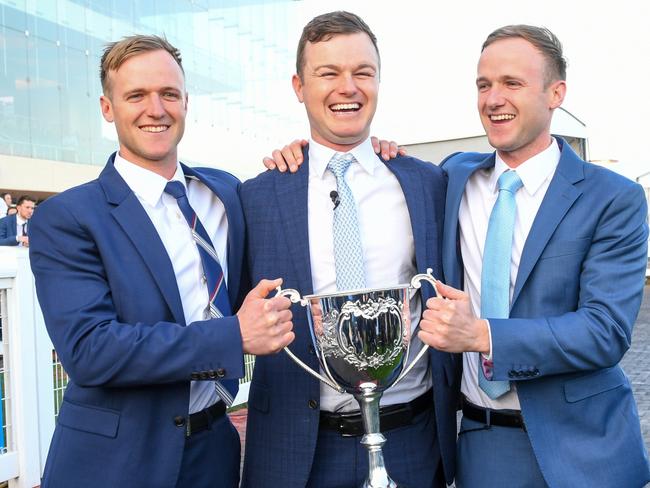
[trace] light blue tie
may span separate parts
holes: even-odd
[[[335,175],[337,183],[338,202],[334,210],[333,227],[333,239],[337,290],[342,291],[355,290],[365,288],[365,278],[362,246],[356,204],[352,192],[345,181],[344,176],[350,165],[355,159],[352,154],[344,153],[335,153],[328,165],[328,169]]]
[[[515,171],[506,171],[498,179],[499,194],[490,216],[484,250],[481,280],[481,317],[486,319],[493,318],[508,318],[510,310],[510,276],[513,235],[516,212],[516,205],[515,194],[522,185],[522,181]],[[488,381],[492,376],[492,361],[486,361],[479,354],[479,386],[490,398],[495,399],[510,391],[510,381]]]

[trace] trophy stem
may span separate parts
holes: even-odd
[[[382,447],[386,441],[385,437],[380,433],[379,406],[380,399],[382,395],[382,391],[376,391],[376,385],[373,383],[362,383],[360,387],[361,392],[354,395],[359,404],[364,426],[365,434],[360,442],[368,449],[369,463],[369,473],[367,478],[361,488],[397,488],[397,484],[389,477],[384,462]]]

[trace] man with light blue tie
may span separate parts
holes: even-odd
[[[297,289],[302,295],[328,293],[344,290],[393,286],[410,281],[411,277],[431,267],[435,276],[441,273],[440,237],[443,224],[445,179],[439,167],[406,156],[387,163],[376,156],[369,139],[369,129],[377,104],[380,64],[376,38],[360,17],[346,12],[334,12],[314,18],[304,29],[299,44],[293,86],[299,101],[305,104],[312,138],[304,152],[305,162],[295,175],[272,170],[242,184],[241,196],[247,228],[249,266],[252,278],[270,274],[284,278],[286,287]],[[246,448],[242,486],[248,488],[358,487],[368,474],[367,452],[360,442],[363,427],[358,405],[350,395],[340,394],[308,375],[284,354],[257,358],[250,390]],[[428,355],[399,384],[384,393],[381,404],[381,430],[388,440],[383,448],[387,470],[400,487],[438,488],[453,480],[458,382],[457,366],[452,355],[437,351]],[[313,369],[318,369],[304,309],[293,310],[296,338],[291,350]],[[419,322],[422,304],[418,297],[411,301],[412,328]],[[411,353],[419,351],[419,339],[411,345]],[[425,299],[434,292],[428,288]]]
[[[463,352],[463,418],[459,434],[456,484],[459,488],[476,487],[642,487],[650,478],[647,459],[630,384],[618,363],[630,345],[632,329],[642,300],[648,236],[646,199],[640,186],[606,169],[582,161],[565,141],[550,134],[552,112],[562,104],[566,90],[566,65],[558,39],[547,29],[521,25],[504,27],[493,32],[485,41],[478,65],[478,110],[494,154],[460,153],[451,156],[441,165],[449,176],[443,248],[444,277],[448,285],[438,287],[443,298],[430,298],[421,323],[420,339],[441,351]]]

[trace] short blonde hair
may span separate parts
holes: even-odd
[[[110,95],[111,88],[108,76],[109,71],[115,71],[119,69],[122,64],[132,57],[145,52],[160,50],[164,50],[170,54],[177,63],[184,75],[180,51],[170,43],[166,38],[155,35],[132,35],[107,45],[104,50],[101,60],[100,67],[100,78],[104,94]]]

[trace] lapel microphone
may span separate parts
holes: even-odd
[[[336,190],[332,190],[334,191],[331,191],[329,196],[332,201],[333,205],[334,205],[333,210],[336,210],[340,203],[340,198],[338,193]]]

